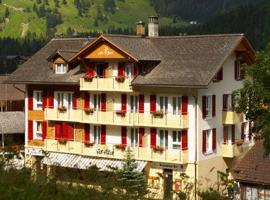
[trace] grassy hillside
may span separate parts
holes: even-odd
[[[137,21],[142,20],[147,21],[148,16],[157,14],[155,10],[150,4],[149,0],[78,0],[2,0],[0,7],[0,38],[6,37],[19,38],[25,37],[29,34],[33,34],[39,37],[45,37],[51,34],[56,35],[60,35],[72,32],[89,32],[94,31],[103,32],[109,29],[134,29]],[[163,17],[160,19],[161,25],[169,25],[178,27],[184,24],[181,20],[174,21],[170,18]],[[106,6],[105,1],[109,2],[114,2],[113,6]],[[77,3],[79,2],[79,7]]]

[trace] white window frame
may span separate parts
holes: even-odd
[[[42,140],[42,121],[33,121],[33,139],[36,140]],[[40,127],[40,130],[38,130],[38,127]]]
[[[225,125],[226,131],[226,144],[228,145],[232,145],[232,126],[230,125],[226,126]]]
[[[93,126],[93,140],[95,144],[101,144],[101,126],[95,125],[97,126]]]
[[[175,115],[179,115],[181,114],[182,106],[182,98],[180,96],[176,97],[178,96],[173,96],[172,99],[172,114]],[[175,106],[174,104],[175,102]]]
[[[126,63],[125,66],[125,77],[129,79],[132,79],[134,75],[134,64],[132,63]]]
[[[42,110],[43,105],[42,98],[42,91],[38,90],[34,90],[33,93],[33,97],[34,101],[33,108],[35,110]]]
[[[172,133],[172,148],[175,149],[181,149],[182,147],[182,131],[177,130],[173,130]],[[174,137],[174,134],[176,134],[176,137]]]
[[[157,110],[162,112],[164,113],[168,113],[169,100],[168,96],[157,96],[157,100],[156,104]],[[162,106],[161,104],[162,101]]]
[[[101,94],[97,93],[95,94],[90,94],[90,100],[89,104],[90,102],[90,107],[94,109],[96,111],[101,111]]]
[[[139,128],[130,128],[130,145],[131,147],[135,147],[139,146]]]
[[[206,147],[206,152],[204,153],[209,154],[213,153],[213,133],[212,129],[209,129],[205,131],[206,137],[206,145],[205,143]]]
[[[226,98],[227,96],[226,100],[226,104],[227,106],[226,111],[231,111],[233,107],[232,96],[232,94],[226,94]]]
[[[206,113],[206,119],[211,119],[212,117],[212,102],[213,104],[212,99],[212,95],[206,95],[206,102],[205,107],[206,105],[205,109]]]
[[[54,94],[54,104],[57,105],[56,108],[63,106],[64,106],[68,109],[71,109],[73,105],[72,106],[73,102],[73,92],[61,91],[56,91]],[[60,103],[59,104],[58,97],[59,96],[61,100],[60,99]]]
[[[129,102],[128,103],[129,111],[132,113],[138,113],[138,108],[139,110],[138,106],[139,98],[137,95],[130,95],[128,99]],[[132,102],[133,100],[133,104],[132,106]]]
[[[68,65],[63,63],[56,63],[55,66],[55,73],[58,74],[63,74],[67,73],[68,69]]]
[[[158,132],[157,142],[158,146],[162,147],[166,149],[168,149],[169,143],[169,131],[167,130],[159,129]],[[163,133],[163,141],[161,141],[161,136]]]

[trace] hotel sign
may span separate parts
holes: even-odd
[[[106,145],[99,145],[96,151],[96,153],[99,155],[103,155],[101,154],[105,155],[109,155],[113,156],[114,155],[114,151],[113,147],[110,147]]]
[[[27,155],[36,156],[45,156],[44,151],[42,149],[36,148],[27,148],[26,147],[25,152]]]

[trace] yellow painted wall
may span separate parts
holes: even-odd
[[[28,111],[28,119],[31,120],[36,120],[43,121],[44,119],[44,112],[42,111]]]
[[[82,142],[84,137],[84,125],[82,124],[75,124],[74,131],[75,129],[74,138],[75,136],[75,141],[80,142]]]
[[[54,139],[55,132],[54,129],[54,123],[53,122],[49,122],[48,124],[47,133],[47,139]]]
[[[115,48],[106,44],[102,44],[99,46],[93,51],[84,57],[87,59],[124,59],[125,57],[125,55]]]

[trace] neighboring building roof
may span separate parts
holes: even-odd
[[[45,83],[79,83],[79,79],[82,75],[78,67],[63,75],[54,74],[50,68],[51,63],[45,60],[56,52],[63,57],[72,61],[84,51],[99,40],[106,40],[116,47],[127,53],[137,60],[142,62],[149,61],[155,61],[155,65],[152,71],[145,75],[138,76],[132,83],[134,85],[150,85],[173,86],[190,87],[188,86],[202,87],[207,86],[231,53],[244,41],[245,47],[253,57],[255,53],[253,49],[246,39],[243,34],[226,34],[222,35],[208,35],[186,36],[160,37],[151,38],[146,37],[119,35],[102,35],[95,39],[53,39],[48,44],[25,63],[17,70],[13,74],[8,81],[10,82]],[[76,53],[72,56],[70,50]]]
[[[6,75],[0,75],[0,100],[24,100],[24,96],[25,86],[21,84],[17,85],[16,84],[16,88],[12,85],[8,84],[5,84],[4,81],[6,81],[8,79],[9,75],[5,76]],[[17,87],[19,89],[16,89]]]
[[[0,112],[0,134],[1,136],[2,132],[5,134],[11,134],[20,133],[24,134],[25,126],[25,117],[24,112]]]
[[[269,171],[270,167],[270,155],[265,155],[264,147],[263,145],[263,141],[257,141],[255,144],[246,154],[236,165],[233,169],[233,175],[236,180],[245,183],[259,184],[266,185],[270,185],[270,175]]]

